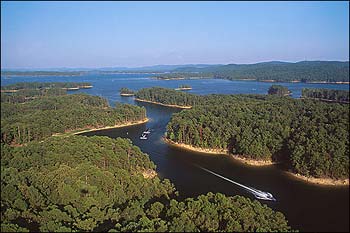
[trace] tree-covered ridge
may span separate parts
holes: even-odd
[[[174,186],[167,180],[160,180],[157,176],[151,179],[144,178],[143,171],[155,169],[155,165],[150,161],[147,155],[143,153],[127,139],[100,137],[71,136],[63,138],[52,137],[40,143],[32,142],[22,147],[12,147],[2,143],[1,154],[1,231],[23,230],[50,232],[65,231],[121,231],[125,232],[136,231],[160,232],[169,231],[179,232],[184,231],[289,231],[290,229],[283,214],[272,210],[267,206],[243,197],[227,197],[221,194],[212,194],[202,195],[194,199],[190,198],[180,202],[170,198],[174,197]]]
[[[349,105],[332,104],[309,100],[298,100],[287,97],[247,96],[210,95],[200,97],[192,109],[174,113],[167,127],[166,137],[173,141],[207,149],[228,149],[230,153],[257,160],[283,160],[295,172],[314,177],[349,178]]]
[[[35,99],[27,102],[15,104],[11,103],[1,103],[1,141],[5,143],[22,144],[34,140],[40,140],[50,136],[55,133],[62,133],[74,130],[88,128],[96,128],[134,122],[146,119],[146,112],[145,108],[126,104],[117,104],[115,108],[109,107],[107,100],[100,97],[85,95],[87,94],[75,94],[73,95],[51,96]]]
[[[49,89],[60,88],[64,89],[77,88],[86,88],[91,87],[91,83],[85,82],[36,82],[21,82],[17,83],[4,86],[0,86],[2,91],[9,90],[14,90],[33,89]]]
[[[252,64],[233,64],[212,66],[201,68],[191,67],[179,68],[172,71],[177,75],[167,74],[162,74],[157,77],[169,79],[178,77],[187,78],[195,76],[200,77],[209,77],[222,78],[232,80],[240,80],[249,79],[261,81],[267,80],[284,81],[290,81],[313,82],[317,81],[328,82],[349,82],[349,62],[325,61],[304,61],[302,62],[293,63],[283,62],[268,62]]]
[[[291,93],[288,88],[281,85],[273,85],[268,89],[268,93],[269,95],[286,96],[291,94]]]
[[[302,91],[302,97],[305,98],[313,98],[317,99],[334,101],[339,102],[349,102],[349,91],[345,90],[340,90],[324,89],[312,88],[303,88]]]

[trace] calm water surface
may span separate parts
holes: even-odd
[[[230,196],[241,195],[254,199],[254,196],[241,188],[231,183],[200,169],[196,165],[204,167],[239,183],[272,193],[277,200],[276,202],[260,201],[268,206],[285,214],[291,226],[302,231],[349,231],[349,187],[331,187],[308,184],[289,176],[281,170],[274,166],[256,167],[245,165],[232,159],[232,157],[223,155],[210,155],[188,151],[167,145],[161,140],[172,114],[181,110],[144,103],[134,102],[133,97],[120,97],[118,90],[122,87],[127,87],[136,90],[146,87],[159,86],[171,88],[175,88],[182,84],[187,84],[193,87],[190,93],[201,94],[237,94],[242,93],[265,94],[272,83],[266,83],[250,81],[232,81],[215,79],[195,80],[178,80],[166,81],[151,79],[149,75],[141,74],[137,75],[133,74],[103,75],[94,74],[75,77],[15,77],[7,78],[1,77],[1,85],[25,81],[36,82],[68,81],[85,82],[91,82],[94,88],[69,92],[74,93],[83,92],[104,97],[113,105],[116,101],[126,103],[134,104],[146,107],[150,121],[145,124],[124,128],[107,130],[85,133],[86,136],[101,135],[112,137],[126,137],[131,139],[135,145],[139,146],[143,152],[149,154],[150,158],[157,166],[157,171],[160,176],[172,180],[180,194],[180,198],[192,197],[209,192],[220,192]],[[311,84],[295,83],[282,83],[293,92],[293,97],[298,98],[301,93],[303,87],[339,89],[348,90],[350,85]],[[138,138],[146,128],[151,128],[152,132],[146,142]]]

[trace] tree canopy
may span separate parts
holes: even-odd
[[[311,98],[323,100],[327,100],[339,102],[345,102],[349,103],[349,91],[345,90],[322,89],[314,88],[303,88],[302,91],[302,97],[305,98]]]
[[[162,74],[155,76],[161,79],[165,79],[199,77],[210,77],[234,80],[251,79],[261,81],[269,80],[280,81],[291,81],[312,82],[316,81],[331,82],[349,82],[349,62],[325,61],[303,61],[301,62],[292,63],[284,62],[268,62],[252,64],[239,64],[217,65],[199,68],[197,67],[183,67],[172,70],[172,73],[166,74]]]
[[[67,137],[51,137],[42,142],[32,142],[22,147],[12,147],[2,143],[1,154],[1,231],[22,231],[29,230],[34,231],[53,232],[62,231],[66,232],[75,231],[150,231],[154,232],[175,231],[287,231],[291,229],[282,213],[274,211],[267,206],[243,197],[227,197],[222,194],[214,194],[210,193],[194,198],[189,198],[184,201],[177,201],[174,186],[167,180],[162,180],[156,176],[152,178],[146,178],[143,172],[155,169],[155,165],[151,162],[146,154],[142,153],[138,147],[132,145],[130,140],[118,138],[114,139],[98,136],[89,137],[81,136],[71,136]]]
[[[20,144],[27,143],[33,140],[40,140],[56,133],[62,133],[75,130],[89,128],[96,128],[134,122],[146,119],[146,112],[145,108],[126,104],[117,104],[115,108],[110,107],[106,99],[100,97],[81,94],[67,95],[56,88],[49,91],[40,91],[26,90],[14,93],[18,95],[2,97],[1,112],[1,142],[9,144]],[[26,96],[35,94],[29,98]]]
[[[189,105],[194,107],[190,110],[182,111],[173,115],[167,127],[166,137],[175,142],[188,144],[197,147],[212,149],[226,149],[231,153],[257,160],[281,160],[295,172],[308,176],[324,178],[348,178],[349,174],[349,108],[348,104],[327,103],[311,100],[293,99],[289,97],[283,97],[259,95],[213,95],[201,96],[179,92],[173,90],[161,88],[149,88],[140,90],[137,94],[141,98],[157,102],[181,106]]]

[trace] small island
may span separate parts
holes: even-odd
[[[121,88],[120,91],[120,95],[125,97],[134,96],[135,94],[135,92],[134,91],[127,88]]]
[[[192,90],[192,87],[188,85],[181,85],[177,88],[174,89],[177,90],[185,90],[183,91],[188,90]]]
[[[269,88],[268,93],[269,95],[286,96],[288,96],[292,94],[290,90],[286,87],[279,85],[273,85]]]

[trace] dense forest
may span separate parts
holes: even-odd
[[[82,94],[66,95],[65,90],[53,88],[51,89],[25,89],[2,97],[1,112],[1,232],[55,232],[108,231],[112,232],[149,231],[157,232],[172,231],[178,232],[187,231],[290,231],[287,221],[282,213],[275,211],[259,202],[238,196],[228,197],[220,193],[203,195],[179,201],[173,184],[168,179],[160,179],[155,172],[155,166],[145,154],[128,139],[114,139],[98,136],[89,137],[72,135],[64,137],[53,137],[53,133],[85,127],[96,127],[121,123],[145,118],[145,109],[136,106],[117,104],[116,108],[109,107],[108,102],[103,98]],[[28,96],[21,101],[9,101],[11,94],[16,94],[18,99]]]
[[[146,112],[145,108],[126,104],[117,104],[115,108],[110,108],[107,100],[96,96],[91,96],[84,94],[76,94],[72,95],[54,95],[36,96],[37,98],[24,99],[25,102],[19,101],[12,102],[7,98],[2,98],[1,109],[1,142],[9,144],[20,144],[27,143],[33,140],[40,140],[56,133],[62,133],[79,129],[90,128],[97,128],[139,121],[146,118]]]
[[[291,231],[282,213],[274,211],[265,205],[240,196],[228,197],[221,194],[214,194],[210,193],[194,198],[189,198],[183,201],[177,201],[174,186],[167,180],[160,180],[158,176],[148,177],[144,174],[154,170],[155,166],[149,159],[147,155],[143,153],[127,139],[100,137],[71,136],[67,137],[51,137],[42,142],[32,142],[22,147],[14,147],[1,143],[1,232],[16,231],[68,232],[75,231],[115,231],[132,232],[136,231],[157,232],[172,231],[179,232],[188,231],[192,232],[197,231]]]
[[[74,82],[21,82],[17,83],[4,86],[0,86],[2,91],[10,90],[14,90],[33,89],[57,89],[62,88],[60,89],[79,88],[88,88],[92,87],[90,83],[86,82],[78,82],[80,83]]]
[[[280,85],[273,85],[268,89],[268,93],[269,95],[286,96],[291,94],[291,93],[288,88]]]
[[[336,178],[348,178],[349,174],[349,106],[344,104],[330,103],[304,99],[293,99],[289,97],[280,97],[272,95],[211,95],[201,96],[159,88],[149,88],[140,90],[137,94],[143,99],[180,106],[189,105],[194,107],[190,110],[182,111],[173,115],[167,127],[167,138],[176,142],[188,144],[197,147],[215,149],[228,149],[230,153],[257,160],[271,160],[283,162],[295,172],[308,176]]]
[[[178,92],[175,90],[159,87],[153,87],[151,88],[143,88],[136,92],[135,97],[139,99],[151,101],[169,105],[190,106],[194,105],[196,101],[198,98],[198,96],[193,95],[182,92]]]
[[[252,64],[233,64],[212,66],[200,68],[194,67],[190,67],[178,68],[174,70],[169,74],[164,74],[158,75],[159,78],[168,79],[182,77],[180,78],[199,77],[210,77],[227,79],[232,80],[237,80],[248,79],[261,81],[268,80],[281,81],[281,82],[285,81],[290,82],[290,81],[313,82],[319,81],[326,82],[349,82],[349,62],[325,61],[304,61],[293,63],[283,62],[268,62]]]
[[[303,88],[302,91],[302,97],[305,98],[311,98],[323,100],[327,100],[339,102],[345,102],[349,103],[349,91],[343,90],[322,89],[314,88],[315,89],[307,88]]]
[[[7,102],[8,103],[21,103],[29,101],[34,99],[41,98],[49,96],[55,96],[66,95],[67,93],[68,92],[64,89],[60,88],[54,88],[50,89],[22,89],[14,92],[8,93],[1,92],[1,102],[3,103]]]

